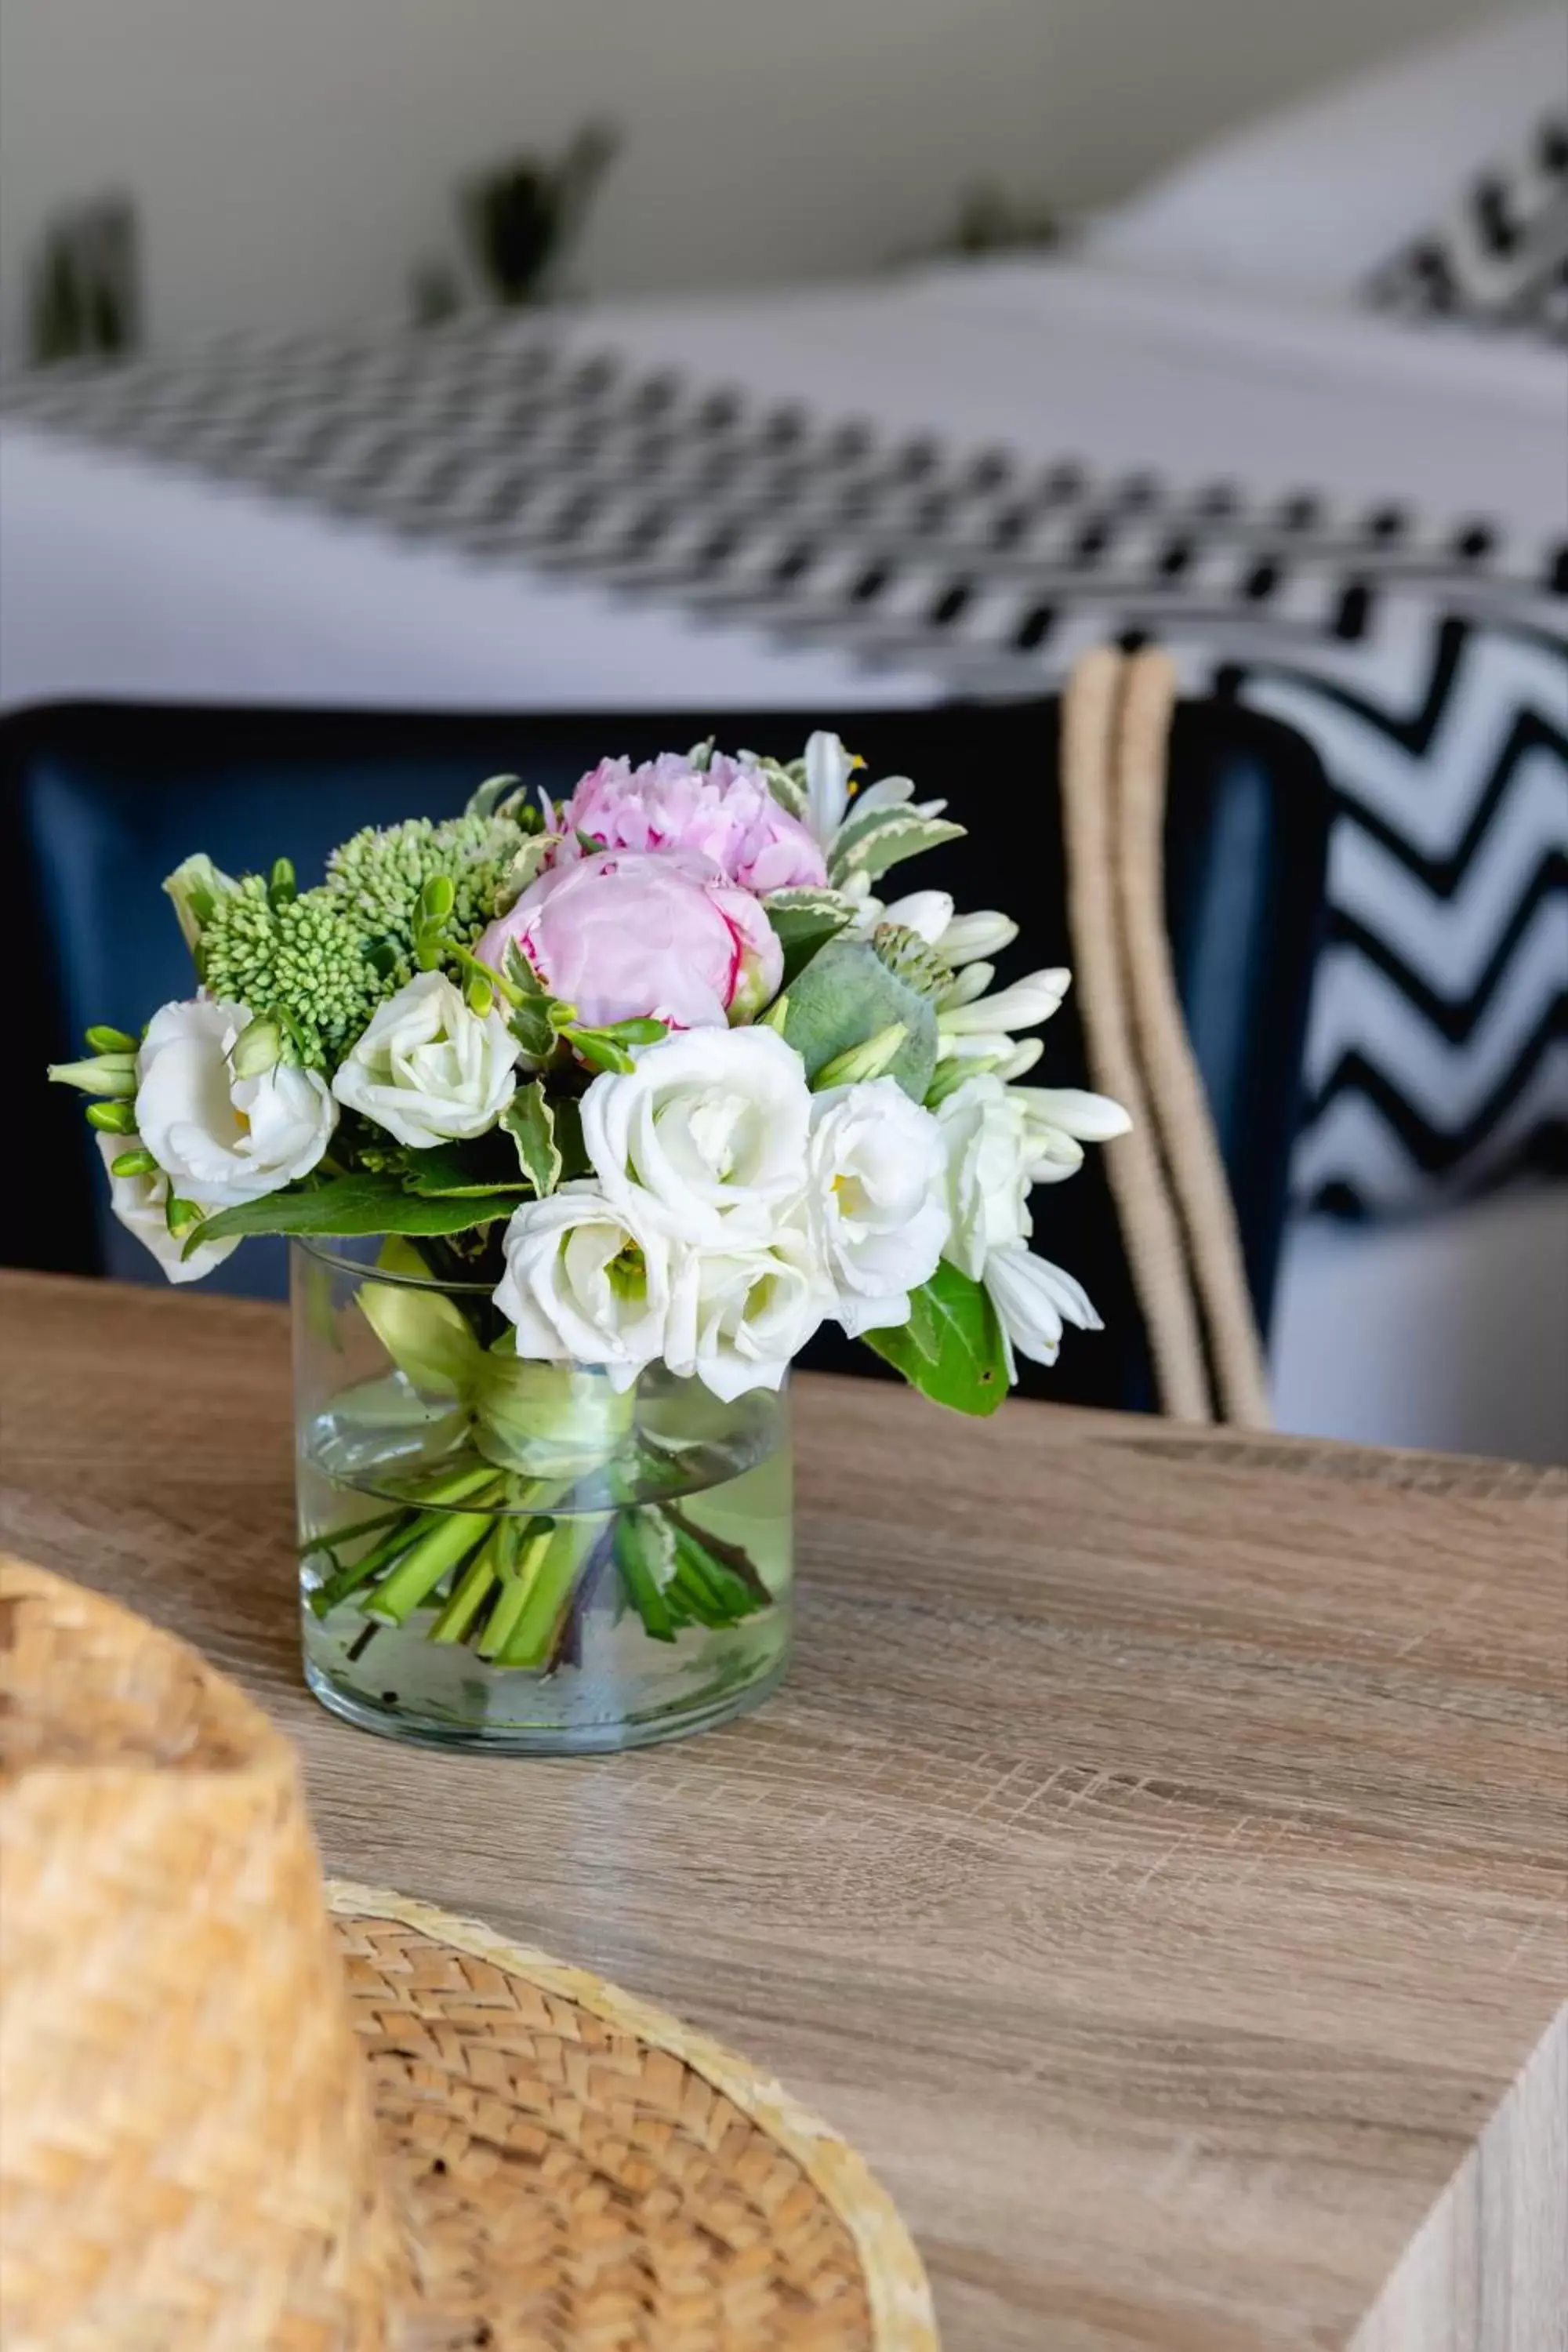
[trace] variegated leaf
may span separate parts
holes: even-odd
[[[804,782],[788,769],[770,759],[758,760],[757,765],[775,800],[794,817],[804,823],[809,819],[809,803]]]
[[[563,1158],[555,1139],[553,1111],[538,1080],[518,1087],[499,1123],[515,1142],[521,1165],[541,1200],[552,1193],[561,1179]]]
[[[964,828],[948,820],[926,815],[910,808],[897,805],[875,808],[850,816],[840,829],[834,845],[830,865],[831,880],[841,887],[856,875],[873,880],[900,861],[963,835]]]
[[[858,911],[853,901],[833,889],[811,886],[798,886],[770,893],[763,900],[764,910],[784,953],[783,985],[787,986],[821,947],[856,920]]]

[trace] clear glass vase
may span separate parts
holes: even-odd
[[[656,1366],[619,1391],[605,1371],[519,1359],[488,1280],[438,1278],[439,1247],[377,1238],[290,1244],[304,1673],[324,1705],[364,1728],[426,1744],[562,1754],[613,1750],[676,1737],[724,1721],[759,1702],[782,1678],[791,1642],[792,1474],[786,1398],[761,1391],[729,1403]]]

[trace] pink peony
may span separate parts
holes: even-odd
[[[682,1030],[749,1020],[771,1000],[782,981],[782,949],[757,898],[732,884],[714,862],[688,853],[660,854],[617,849],[561,864],[535,879],[509,912],[493,922],[479,940],[475,953],[493,969],[503,971],[507,944],[515,940],[549,991],[576,1006],[581,1022],[594,1027],[651,1015]]]
[[[694,852],[712,861],[730,879],[760,895],[788,887],[825,884],[826,877],[822,851],[806,827],[779,804],[760,771],[717,753],[705,772],[693,769],[684,755],[667,753],[634,770],[626,759],[605,761],[584,777],[556,817],[564,839],[557,858],[563,863],[583,856],[579,832],[611,848]]]

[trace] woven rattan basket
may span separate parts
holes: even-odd
[[[931,2352],[936,2342],[921,2267],[891,2205],[851,2150],[741,2060],[599,1979],[391,1894],[321,1883],[292,1750],[248,1700],[189,1649],[114,1605],[35,1568],[0,1559],[0,2312],[10,2352]]]

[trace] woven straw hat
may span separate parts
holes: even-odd
[[[121,1609],[42,1570],[0,1559],[0,2299],[7,2352],[935,2352],[929,2299],[918,2259],[889,2201],[851,2151],[734,2056],[591,1977],[396,1896],[321,1883],[293,1750],[247,1699],[187,1647]]]

